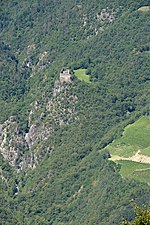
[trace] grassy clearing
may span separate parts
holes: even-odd
[[[120,173],[123,177],[136,179],[140,181],[145,182],[150,184],[150,164],[147,164],[141,163],[125,160],[121,160],[117,161],[121,166],[121,168]]]
[[[75,75],[79,80],[84,81],[88,83],[90,83],[90,79],[89,81],[90,76],[88,75],[86,75],[86,69],[77,69],[79,70],[74,70]]]
[[[132,175],[133,178],[139,181],[147,183],[150,185],[150,168],[148,169],[147,169],[139,171],[138,170],[133,172]]]
[[[150,184],[150,164],[148,164],[148,156],[150,156],[150,117],[142,116],[139,120],[132,124],[127,126],[124,131],[122,137],[116,140],[115,140],[109,145],[105,148],[109,151],[112,156],[112,160],[120,164],[121,164],[121,168],[120,173],[123,177],[133,178],[146,183]],[[139,157],[137,157],[141,154],[146,158],[145,162],[140,160],[142,159]],[[139,152],[139,155],[137,155],[137,152]]]
[[[150,146],[144,149],[141,149],[141,154],[145,155],[150,156]]]
[[[132,124],[127,126],[124,131],[123,136],[117,140],[113,141],[113,143],[112,143],[106,147],[112,155],[118,155],[124,157],[129,157],[133,156],[139,149],[141,152],[141,154],[148,155],[149,157],[150,153],[150,117],[142,116],[139,120]]]
[[[141,7],[137,10],[141,12],[146,12],[150,11],[150,6],[144,6],[142,7]]]
[[[121,168],[120,172],[123,177],[127,177],[132,176],[130,175],[136,171],[140,171],[140,170],[142,171],[146,169],[150,169],[150,165],[148,164],[135,162],[127,160],[120,160],[116,162],[120,164],[121,164]]]

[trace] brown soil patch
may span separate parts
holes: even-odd
[[[110,159],[110,160],[114,161],[123,160],[128,160],[137,162],[150,164],[150,156],[147,156],[140,154],[140,150],[136,152],[136,154],[131,157],[125,158],[127,157],[123,157],[116,155],[112,155]]]

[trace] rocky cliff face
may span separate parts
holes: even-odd
[[[3,156],[9,163],[12,167],[18,171],[23,170],[30,168],[35,168],[38,163],[42,158],[46,154],[51,154],[55,147],[53,143],[47,142],[54,135],[55,129],[61,126],[69,124],[78,119],[78,116],[76,110],[77,97],[70,94],[70,89],[72,85],[71,76],[68,70],[66,73],[64,70],[63,75],[61,71],[59,79],[55,83],[53,90],[51,98],[46,98],[42,97],[38,100],[32,103],[32,108],[28,116],[28,125],[29,129],[27,133],[22,132],[17,121],[16,117],[11,117],[6,121],[0,125],[0,151]]]
[[[23,167],[27,167],[24,165],[31,165],[31,158],[29,154],[28,153],[25,157],[24,153],[28,150],[28,148],[27,144],[24,138],[24,134],[23,133],[19,127],[18,123],[15,117],[10,117],[9,119],[2,124],[0,126],[0,151],[3,156],[5,160],[7,160],[12,167],[17,170],[23,169]]]

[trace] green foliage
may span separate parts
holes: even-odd
[[[122,222],[122,225],[149,225],[150,221],[150,210],[148,209],[142,208],[138,206],[134,203],[135,212],[136,216],[135,217],[131,222],[125,221]]]
[[[135,122],[125,127],[123,134],[120,138],[115,140],[104,149],[108,151],[109,151],[112,156],[112,160],[113,160],[120,164],[121,166],[120,174],[124,177],[126,177],[138,180],[143,182],[150,183],[149,171],[150,167],[149,162],[149,156],[150,136],[149,131],[150,123],[149,116],[144,116],[140,118]],[[144,156],[144,162],[142,159]]]
[[[1,178],[1,200],[2,224],[55,224],[99,224],[104,225],[119,224],[122,216],[129,220],[133,219],[133,212],[128,203],[131,198],[136,198],[140,203],[148,204],[149,198],[149,187],[145,184],[130,180],[122,179],[118,171],[120,167],[107,159],[108,154],[98,154],[98,150],[103,148],[119,136],[126,125],[137,120],[140,116],[149,114],[150,99],[149,92],[150,87],[149,80],[149,41],[148,28],[149,14],[137,11],[140,7],[148,5],[148,1],[126,1],[122,0],[102,1],[83,0],[79,2],[74,0],[54,1],[47,0],[43,1],[35,0],[30,1],[18,0],[14,1],[2,1],[1,6],[2,11],[1,16],[1,52],[2,60],[1,64],[0,103],[1,107],[0,118],[0,123],[6,121],[10,116],[15,115],[18,121],[20,130],[25,135],[28,131],[29,113],[34,102],[39,100],[43,103],[41,109],[34,114],[31,122],[34,123],[45,109],[46,102],[52,98],[52,90],[62,68],[67,67],[77,71],[85,82],[80,82],[75,76],[69,88],[67,97],[71,95],[77,96],[77,103],[75,108],[78,119],[70,124],[61,127],[54,125],[54,132],[48,139],[38,143],[40,162],[35,169],[14,175],[13,171],[4,160],[1,161],[2,175],[8,180],[8,184]],[[144,136],[143,132],[136,131],[137,137],[128,138],[129,143],[140,142],[144,152],[148,151],[148,136]],[[103,10],[114,15],[114,20],[110,23],[108,19],[102,21],[96,20]],[[14,196],[13,191],[16,187],[15,179],[17,179],[19,190],[19,194]],[[45,153],[47,148],[53,146],[54,150],[50,154]],[[49,123],[47,114],[42,121]],[[22,149],[22,155],[26,150]],[[142,142],[140,137],[145,138]]]
[[[116,162],[121,165],[120,174],[124,177],[126,177],[132,179],[136,179],[136,180],[150,184],[150,178],[149,174],[150,170],[150,165],[145,163],[141,163],[127,160],[120,160]]]
[[[124,130],[122,137],[121,137],[118,139],[113,141],[113,143],[112,143],[106,147],[112,155],[118,155],[124,157],[129,157],[133,156],[136,152],[140,150],[140,153],[144,155],[148,155],[149,157],[150,136],[149,130],[150,126],[150,118],[145,116],[143,117],[142,117],[134,123],[127,126]]]
[[[64,147],[63,142],[51,157],[41,163],[34,171],[29,173],[24,179],[25,186],[16,200],[16,204],[18,205],[18,210],[23,213],[25,222],[28,218],[29,224],[37,223],[38,218],[44,218],[49,223],[56,224],[60,222],[64,224],[79,224],[79,220],[81,224],[96,224],[99,220],[103,224],[119,224],[123,215],[128,218],[132,210],[127,206],[130,199],[134,198],[146,203],[148,198],[149,188],[141,184],[137,184],[134,182],[122,180],[117,171],[116,165],[106,160],[98,153],[93,153],[88,145],[85,149],[83,146],[77,149],[70,146],[66,147],[66,151],[63,151]],[[140,191],[142,188],[144,192],[144,197],[142,192]]]

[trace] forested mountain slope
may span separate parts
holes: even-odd
[[[0,113],[0,139],[1,165],[0,169],[1,179],[1,224],[102,224],[120,224],[122,218],[132,219],[134,214],[129,201],[134,198],[139,205],[148,205],[150,189],[148,185],[134,180],[122,178],[119,172],[120,166],[108,160],[109,152],[102,149],[121,135],[125,126],[137,120],[141,115],[149,116],[150,98],[150,69],[149,56],[150,52],[149,33],[149,20],[150,14],[149,7],[141,8],[148,5],[149,1],[106,1],[97,0],[93,1],[85,0],[80,1],[64,0],[26,1],[22,0],[8,1],[1,1],[1,50]],[[89,77],[89,81],[81,81],[76,75],[79,69],[84,69]]]

